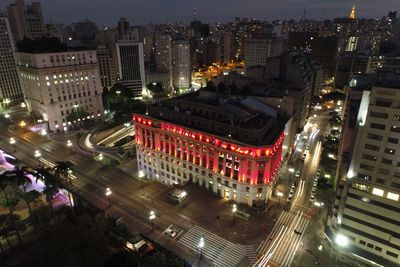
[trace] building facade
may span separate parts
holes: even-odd
[[[145,84],[145,71],[144,67],[143,44],[140,42],[117,42],[116,45],[118,65],[119,82],[125,85],[128,89],[132,90],[133,94],[135,98],[142,98],[143,91],[146,89]]]
[[[25,5],[24,0],[17,0],[14,4],[9,5],[7,8],[7,13],[12,31],[16,42],[20,41],[25,37],[32,39],[39,38],[45,36],[45,28],[43,19],[41,6],[40,2],[34,2],[29,5]]]
[[[254,38],[248,39],[245,43],[244,58],[246,67],[259,66],[266,66],[268,58],[280,56],[283,50],[284,46],[284,38],[271,37],[269,38]]]
[[[18,74],[15,59],[15,48],[11,31],[8,21],[4,14],[0,13],[0,56],[1,60],[0,69],[0,101],[3,102],[3,100],[7,99],[11,101],[11,103],[18,100],[23,101],[23,97],[18,77]]]
[[[332,230],[337,235],[343,235],[349,241],[348,250],[366,260],[385,266],[392,266],[400,264],[400,162],[400,89],[378,85],[370,91],[364,91],[362,97],[357,119],[357,134],[349,170],[347,174],[347,179],[341,181],[338,186],[337,195],[334,205],[334,210],[332,220]]]
[[[135,127],[138,169],[148,179],[155,180],[170,186],[192,182],[209,189],[223,198],[252,206],[264,206],[271,195],[275,177],[280,165],[282,156],[282,144],[284,140],[284,124],[277,123],[274,117],[257,115],[243,104],[235,101],[226,102],[227,106],[203,102],[200,98],[192,96],[181,100],[170,100],[154,106],[149,106],[148,115],[135,114],[133,119]],[[225,120],[226,113],[234,121],[240,118],[231,117],[235,111],[242,116],[243,121],[237,125],[229,127]],[[225,113],[227,107],[231,111]],[[244,117],[249,119],[246,123]]]
[[[100,76],[101,80],[101,84],[103,88],[110,88],[114,85],[115,81],[115,65],[114,58],[112,54],[112,51],[105,46],[98,46],[96,50],[96,54],[99,64]]]
[[[103,119],[102,89],[100,77],[99,67],[95,51],[89,50],[85,51],[71,51],[52,53],[42,53],[38,54],[17,52],[17,65],[19,69],[22,90],[24,94],[28,109],[35,117],[47,122],[48,129],[51,131],[65,131],[82,123],[87,120],[93,120],[98,121]],[[83,113],[85,116],[81,117]]]
[[[191,71],[190,50],[190,46],[189,41],[181,39],[174,39],[172,46],[172,58],[173,56],[172,65],[172,73],[173,87],[178,90],[185,90],[191,87]]]

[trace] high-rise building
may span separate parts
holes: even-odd
[[[0,13],[0,56],[1,60],[0,69],[0,105],[6,98],[12,102],[18,100],[23,100],[22,93],[18,77],[18,74],[15,62],[15,47],[13,42],[13,38],[11,34],[11,30],[7,19],[3,13]]]
[[[131,90],[135,98],[141,98],[142,94],[145,89],[145,71],[144,67],[143,46],[142,42],[117,42],[116,47],[118,67],[118,74],[119,80],[118,82],[123,84],[130,90]]]
[[[251,38],[245,41],[245,45],[244,58],[246,67],[259,66],[266,66],[268,58],[272,57],[276,57],[280,55],[284,48],[284,39],[271,36],[269,37],[255,38]]]
[[[190,182],[203,186],[225,199],[234,201],[263,209],[271,196],[273,184],[282,159],[282,145],[285,135],[284,131],[287,119],[278,116],[276,110],[261,102],[251,98],[237,99],[231,97],[218,99],[212,92],[201,92],[161,102],[157,105],[149,106],[147,115],[135,114],[134,121],[138,169],[144,175],[144,179],[151,179],[168,185],[183,184]]]
[[[184,90],[190,88],[191,84],[191,76],[190,45],[188,40],[180,39],[174,39],[172,46],[172,55],[173,59],[172,62],[172,66],[173,88],[180,90]]]
[[[155,34],[155,52],[156,68],[157,72],[170,72],[172,67],[172,40],[171,35],[167,34]]]
[[[110,88],[114,85],[115,81],[115,69],[114,58],[112,54],[112,51],[105,46],[98,46],[96,50],[96,54],[99,64],[99,68],[100,74],[101,84],[103,88]]]
[[[204,47],[202,64],[206,66],[209,66],[213,64],[220,64],[221,62],[221,48],[218,42],[217,42],[210,39],[205,43]]]
[[[230,63],[233,58],[233,52],[232,48],[233,44],[233,36],[232,32],[228,31],[224,33],[224,40],[223,45],[224,43],[223,57],[224,63]]]
[[[345,178],[339,182],[332,218],[331,233],[333,240],[348,242],[346,252],[352,253],[367,261],[383,266],[394,266],[400,264],[400,169],[400,140],[400,74],[396,67],[379,75],[378,81],[371,91],[363,91],[360,106],[358,111],[356,127],[356,136],[349,169]]]
[[[24,0],[16,0],[15,4],[10,4],[7,8],[7,13],[9,20],[12,32],[14,36],[16,42],[18,42],[25,37],[32,39],[36,39],[45,36],[45,28],[43,19],[41,6],[40,2],[34,2],[29,5],[25,5]]]
[[[65,131],[72,127],[75,127],[83,123],[87,120],[93,120],[98,121],[103,119],[102,89],[98,63],[95,50],[85,50],[74,51],[34,53],[17,52],[17,65],[19,69],[22,90],[24,94],[28,109],[35,117],[47,122],[48,129],[52,131]]]

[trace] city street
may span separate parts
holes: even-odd
[[[267,266],[271,263],[277,266],[311,266],[308,264],[314,264],[315,256],[310,260],[310,256],[300,252],[305,248],[304,243],[311,238],[314,243],[322,242],[323,237],[321,229],[317,228],[308,229],[308,225],[314,221],[320,221],[324,218],[321,213],[316,213],[316,206],[314,205],[318,200],[312,201],[310,200],[314,176],[318,168],[322,150],[321,137],[327,130],[329,117],[326,112],[315,116],[310,117],[309,121],[297,142],[296,151],[289,162],[288,168],[295,168],[294,172],[301,171],[300,177],[296,181],[297,184],[292,201],[285,203],[287,210],[282,212],[276,222],[273,229],[259,245],[256,251],[262,256],[255,266]],[[285,191],[283,198],[285,202],[292,184],[296,178],[292,179],[292,174],[288,172],[281,179],[281,184],[286,185],[282,191]],[[309,144],[309,151],[304,160],[301,158],[306,149]]]
[[[51,166],[57,161],[68,160],[75,164],[73,186],[73,191],[105,212],[116,219],[122,216],[124,224],[134,232],[143,234],[148,238],[174,251],[192,263],[200,261],[200,252],[197,248],[200,238],[204,238],[206,245],[201,254],[201,262],[208,265],[211,261],[215,266],[229,266],[234,265],[243,266],[252,265],[260,259],[258,266],[266,266],[260,263],[272,262],[281,266],[294,266],[294,262],[307,261],[310,256],[304,255],[299,260],[298,253],[303,247],[304,241],[303,235],[315,213],[315,208],[310,201],[311,188],[314,174],[318,167],[321,150],[320,136],[327,125],[328,116],[324,115],[312,119],[312,124],[318,123],[320,131],[306,128],[307,140],[300,139],[297,143],[297,149],[303,150],[308,142],[311,149],[303,163],[300,157],[302,152],[296,152],[289,164],[303,171],[297,183],[296,193],[290,206],[286,204],[286,195],[283,199],[284,204],[276,203],[276,198],[271,201],[271,207],[265,214],[257,215],[254,211],[248,210],[252,216],[248,222],[238,219],[232,222],[231,204],[217,197],[206,189],[190,184],[185,187],[189,193],[189,200],[184,206],[175,206],[168,201],[169,188],[158,183],[139,180],[136,172],[128,174],[118,167],[104,166],[102,162],[94,160],[91,151],[83,153],[82,148],[76,146],[76,140],[72,139],[74,144],[69,150],[66,146],[64,138],[59,137],[52,140],[24,130],[18,127],[13,130],[0,129],[0,145],[5,151],[13,152],[8,141],[10,137],[16,137],[16,157],[27,165],[35,167],[40,163]],[[287,192],[293,177],[286,171],[280,182]],[[178,235],[172,238],[163,233],[172,226]],[[149,218],[150,211],[155,211],[154,232]],[[34,150],[40,150],[42,155],[40,159],[33,158]],[[105,190],[109,186],[113,194],[106,196]],[[136,162],[132,162],[132,169],[136,171]]]

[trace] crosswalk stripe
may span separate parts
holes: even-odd
[[[205,238],[204,239],[204,246],[201,254],[212,262],[213,266],[220,267],[235,266],[247,255],[245,247],[231,242],[194,224],[194,226],[185,233],[179,238],[178,242],[194,250],[195,251],[199,251],[198,247],[198,243],[201,237]]]

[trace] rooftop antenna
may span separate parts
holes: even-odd
[[[195,5],[193,8],[193,21],[196,21],[197,15],[197,9]]]
[[[305,20],[306,18],[306,9],[303,10],[303,15],[302,19]]]

